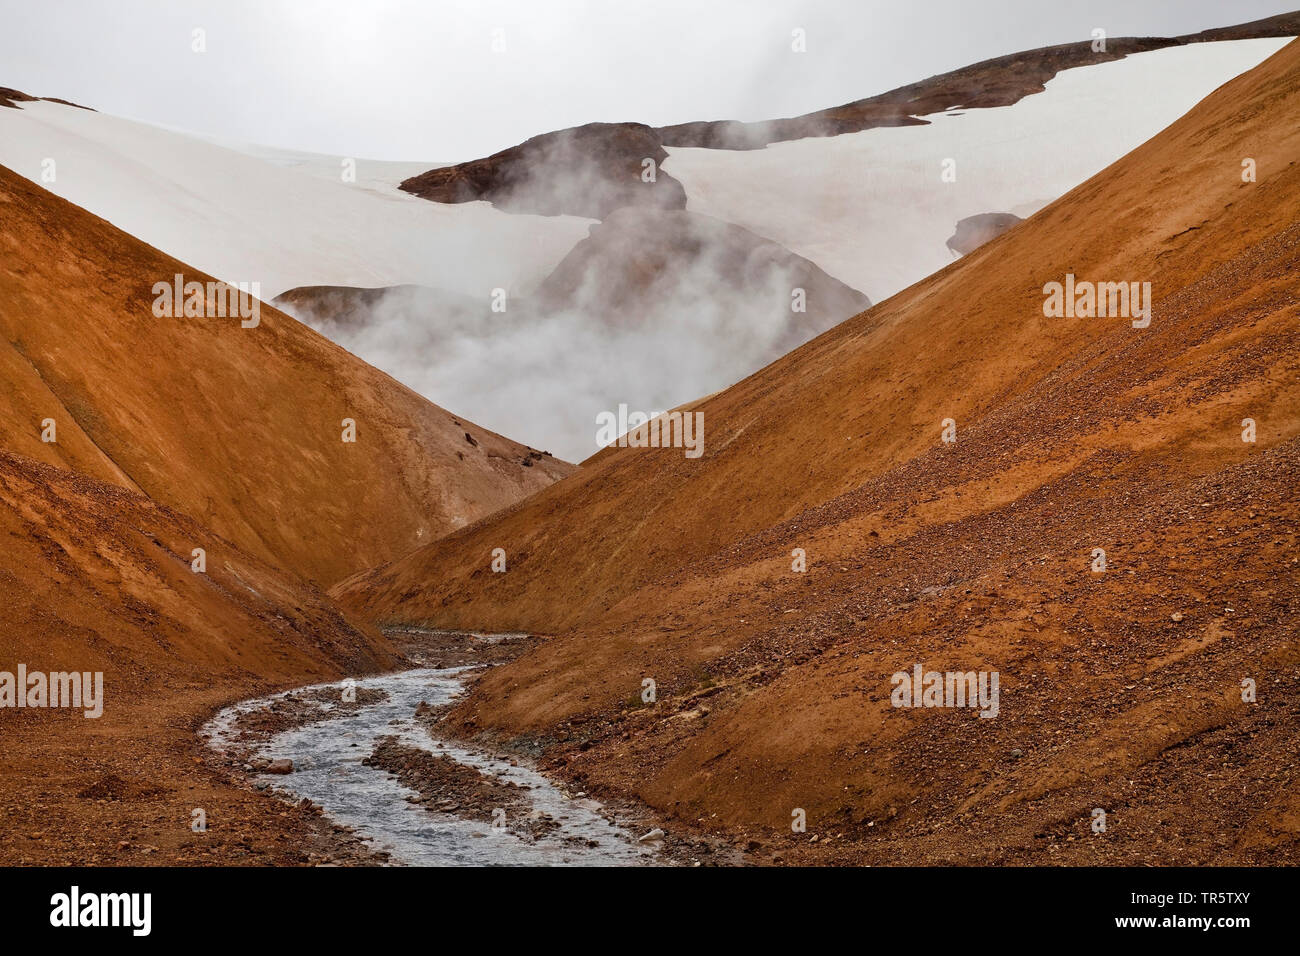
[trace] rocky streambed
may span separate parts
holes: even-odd
[[[463,681],[474,665],[457,663],[452,666],[421,667],[367,678],[314,685],[242,702],[219,712],[201,731],[210,746],[240,767],[257,787],[294,802],[309,801],[334,821],[353,830],[383,858],[397,865],[632,865],[660,862],[656,842],[619,823],[612,811],[582,794],[572,794],[537,771],[524,759],[477,749],[463,743],[438,738],[434,714],[466,691]],[[456,662],[472,656],[475,644],[490,649],[500,637],[457,634]]]

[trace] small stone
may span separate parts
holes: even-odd
[[[655,828],[638,838],[638,843],[645,843],[660,840],[665,836],[665,832],[659,828]]]

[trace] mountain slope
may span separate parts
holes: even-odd
[[[82,709],[0,709],[0,777],[6,782],[0,862],[76,865],[176,862],[298,862],[315,834],[312,816],[259,797],[203,766],[194,728],[217,707],[263,690],[396,666],[399,658],[377,632],[345,617],[322,593],[250,556],[184,515],[138,493],[7,452],[0,452],[0,591],[1,671],[102,673],[99,715],[87,720]],[[210,831],[196,834],[190,827],[195,808],[204,810]],[[195,547],[206,551],[206,570],[191,569]]]
[[[256,328],[242,328],[240,318],[156,318],[153,283],[209,278],[0,167],[0,440],[6,449],[147,494],[157,502],[185,512],[257,557],[324,583],[397,554],[535,491],[569,469],[551,458],[532,464],[528,449],[453,417],[281,313],[264,305]],[[343,442],[344,418],[356,422],[356,443]],[[47,418],[55,421],[55,443],[41,440]]]
[[[1297,508],[1293,490],[1300,462],[1300,139],[1300,44],[1294,43],[1217,91],[1162,133],[998,239],[696,407],[708,423],[704,457],[688,461],[675,449],[609,449],[572,476],[511,509],[385,567],[343,582],[334,592],[373,619],[556,634],[536,651],[483,677],[453,718],[465,731],[542,741],[585,786],[630,790],[685,820],[787,842],[792,808],[807,810],[810,833],[840,833],[844,859],[881,862],[1288,861],[1295,853],[1295,648]],[[890,707],[891,674],[920,664],[938,670],[1001,671],[1001,716]],[[1094,282],[1151,282],[1155,316],[1145,329],[1124,318],[1047,318],[1044,285],[1070,275]],[[1090,839],[1091,808],[1114,813],[1113,837]],[[1268,689],[1255,706],[1241,702],[1244,678]],[[508,573],[487,571],[491,547],[507,549]],[[660,687],[653,709],[638,706],[644,677]],[[1170,822],[1172,795],[1195,812]],[[792,571],[793,549],[807,551],[808,572]],[[944,419],[956,421],[956,444],[941,442]],[[1107,551],[1107,571],[1092,571],[1096,547]],[[1258,182],[1242,181],[1245,158],[1255,162]],[[1256,423],[1257,441],[1242,441],[1245,418]]]

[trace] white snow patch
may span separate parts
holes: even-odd
[[[333,158],[260,148],[262,155],[238,151],[174,130],[45,101],[0,111],[0,164],[190,265],[229,282],[260,282],[263,300],[300,285],[382,286],[418,283],[488,300],[494,287],[526,295],[587,232],[592,220],[568,216],[546,217],[503,213],[484,201],[452,205],[431,202],[387,188],[397,169],[358,164],[358,182],[350,183],[324,175]],[[42,182],[43,160],[55,160],[55,182]]]
[[[376,160],[295,150],[227,139],[207,134],[175,129],[179,133],[282,167],[295,169],[334,183],[340,182],[345,160],[353,162],[355,170],[355,186],[387,196],[410,197],[399,189],[400,182],[430,170],[455,164],[445,162]]]
[[[874,129],[851,134],[778,143],[753,152],[671,147],[663,169],[685,185],[690,210],[737,223],[781,244],[879,302],[954,261],[945,244],[960,219],[984,212],[1010,212],[1025,217],[1082,183],[1171,124],[1220,85],[1255,66],[1290,42],[1287,37],[1192,44],[1132,55],[1121,60],[1063,71],[1044,90],[1006,108],[956,110],[963,115],[933,114],[925,126]],[[944,159],[956,159],[956,182],[940,180]]]

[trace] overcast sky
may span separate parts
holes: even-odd
[[[692,0],[211,0],[0,0],[0,83],[36,95],[66,98],[108,112],[244,141],[365,158],[453,161],[484,155],[534,134],[592,121],[636,120],[656,125],[702,119],[764,120],[832,106],[1004,53],[1088,38],[1096,26],[1113,36],[1178,34],[1265,17],[1294,8],[1296,0]],[[791,51],[792,30],[806,31],[806,53]],[[206,53],[192,51],[194,29],[205,30]]]

